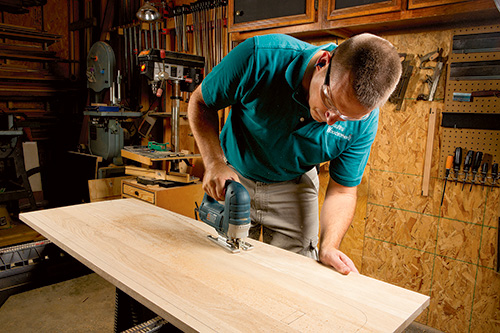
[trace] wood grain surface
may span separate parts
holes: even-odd
[[[19,215],[22,220],[103,277],[176,326],[184,331],[219,332],[382,332],[402,331],[429,305],[429,297],[358,274],[342,275],[311,259],[258,242],[249,240],[255,247],[252,251],[232,255],[205,237],[216,232],[212,228],[203,223],[134,199],[119,199],[25,213]]]

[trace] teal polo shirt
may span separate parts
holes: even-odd
[[[222,149],[229,163],[244,176],[255,181],[273,183],[291,180],[303,174],[321,162],[330,161],[330,175],[333,180],[345,186],[356,186],[360,183],[369,155],[371,146],[376,134],[378,122],[378,109],[374,110],[369,118],[363,121],[355,122],[350,121],[338,122],[331,126],[315,121],[312,117],[301,82],[307,66],[314,54],[320,50],[333,50],[336,46],[332,44],[315,46],[286,35],[272,34],[248,39],[233,49],[203,80],[201,88],[205,103],[209,108],[222,109],[231,105],[231,110],[220,136]]]

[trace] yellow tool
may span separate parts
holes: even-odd
[[[445,176],[445,180],[444,185],[441,202],[440,206],[442,206],[443,203],[446,186],[450,172],[451,169],[453,165],[454,160],[454,156],[450,155],[449,155],[446,160],[446,164],[445,169],[446,167]]]

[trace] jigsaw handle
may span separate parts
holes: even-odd
[[[198,209],[200,219],[210,226],[215,228],[218,233],[224,236],[228,236],[228,232],[233,236],[237,234],[238,228],[250,224],[250,197],[248,192],[242,184],[232,180],[227,180],[225,186],[226,191],[224,204],[219,203],[219,202],[205,193],[202,203]],[[232,226],[230,231],[230,226]]]

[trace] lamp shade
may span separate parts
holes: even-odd
[[[160,18],[160,12],[148,1],[146,1],[142,7],[141,6],[136,14],[136,15],[139,20],[147,22],[151,22],[156,20]]]

